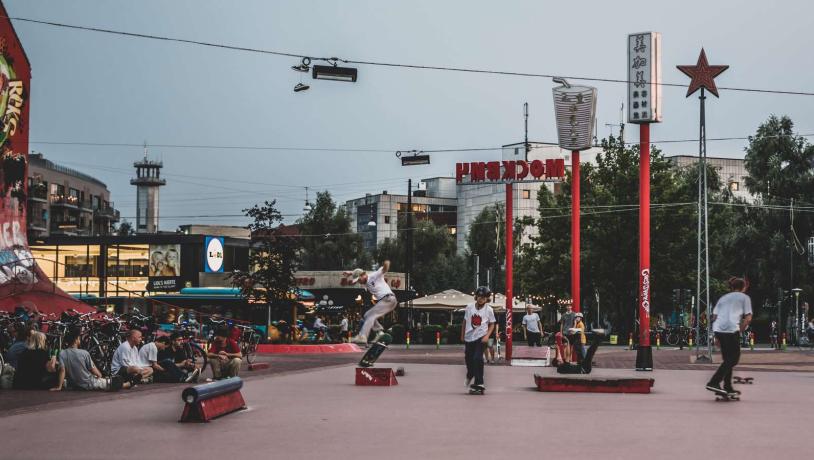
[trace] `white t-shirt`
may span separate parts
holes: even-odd
[[[366,285],[366,289],[375,297],[377,301],[380,300],[387,295],[394,295],[384,278],[384,269],[383,267],[378,270],[368,275],[368,279]]]
[[[713,312],[717,317],[713,324],[713,332],[719,332],[730,333],[739,332],[741,320],[745,315],[752,314],[751,300],[747,295],[741,292],[730,292],[719,299],[714,308]]]
[[[464,337],[466,342],[472,342],[482,338],[487,334],[489,325],[496,323],[494,312],[491,306],[486,304],[480,309],[476,309],[476,303],[471,303],[466,307],[464,316],[465,326],[465,335]]]
[[[148,364],[143,362],[140,357],[138,348],[129,346],[131,345],[126,340],[120,344],[120,345],[115,352],[112,359],[111,368],[112,373],[117,373],[120,368],[129,366],[144,367],[150,366]]]
[[[142,346],[139,352],[139,356],[142,362],[148,363],[157,362],[158,349],[154,342],[150,342]]]
[[[526,314],[523,319],[522,323],[526,328],[528,332],[541,333],[538,326],[540,319],[537,313],[532,313],[530,314]]]
[[[348,331],[349,327],[349,323],[347,318],[343,318],[340,323],[340,331]]]

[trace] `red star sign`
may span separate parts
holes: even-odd
[[[691,78],[691,82],[686,95],[688,97],[701,88],[704,88],[717,97],[719,97],[716,85],[713,79],[722,73],[730,67],[727,65],[709,65],[703,47],[696,65],[682,65],[676,66],[679,70]]]

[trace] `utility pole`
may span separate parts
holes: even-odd
[[[479,268],[479,255],[475,254],[475,267],[474,288],[476,291],[479,286],[480,275]]]
[[[525,160],[528,161],[529,159],[529,155],[531,148],[528,139],[528,116],[529,118],[528,104],[526,101],[524,104],[524,110],[525,132],[524,144],[525,150]]]
[[[413,316],[411,289],[411,277],[413,258],[413,221],[412,217],[413,213],[412,208],[412,180],[408,178],[407,214],[406,252],[405,256],[406,266],[405,280],[408,297],[408,312],[407,317],[408,325],[412,328]]]

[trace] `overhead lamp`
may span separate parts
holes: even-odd
[[[294,92],[298,92],[305,91],[311,88],[310,87],[310,86],[302,83],[298,83],[294,88]]]
[[[352,82],[356,82],[357,78],[357,69],[355,68],[343,67],[327,65],[313,65],[312,75],[313,79],[318,79],[339,81]]]
[[[367,225],[369,226],[367,227],[375,227],[377,225],[373,217],[371,215],[371,217]]]
[[[403,166],[426,165],[430,164],[430,155],[426,154],[423,154],[423,152],[413,150],[405,153],[412,153],[412,155],[404,155],[403,156],[403,152],[399,151],[396,152],[396,157],[401,159],[402,165]]]
[[[297,65],[291,67],[292,69],[293,70],[304,73],[309,71],[310,67],[311,59],[307,57],[303,57],[302,60],[301,64]]]

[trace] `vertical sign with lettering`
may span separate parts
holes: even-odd
[[[661,64],[660,60],[661,42],[661,34],[657,32],[645,32],[628,35],[628,122],[637,124],[658,122],[662,121],[661,94]]]

